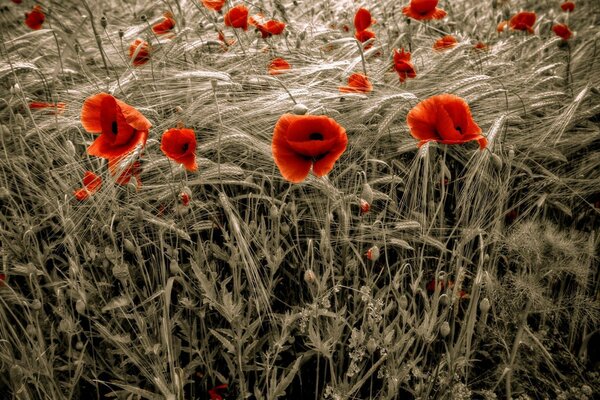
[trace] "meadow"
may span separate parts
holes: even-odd
[[[207,0],[115,1],[2,0],[0,8],[0,399],[167,399],[424,399],[593,399],[600,394],[600,238],[600,2],[596,0],[375,1],[325,0]]]

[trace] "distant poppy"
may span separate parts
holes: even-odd
[[[262,38],[264,39],[273,35],[278,35],[282,33],[286,25],[285,23],[275,20],[266,20],[260,15],[256,15],[249,18],[248,23],[251,25],[255,26],[257,30],[261,32]]]
[[[350,31],[350,27],[349,26],[345,24],[345,26],[344,24],[341,28],[344,32],[348,32]]]
[[[371,39],[376,37],[375,33],[370,30],[366,29],[368,30],[358,31],[355,34],[355,38],[362,43],[363,43]],[[370,44],[365,47],[365,49],[366,49],[372,46]]]
[[[435,50],[444,50],[452,48],[456,46],[458,42],[457,41],[455,37],[451,35],[446,35],[439,39],[434,43],[433,48]]]
[[[359,201],[360,212],[362,216],[363,215],[369,212],[371,207],[370,203],[366,201],[367,200],[361,198]]]
[[[513,16],[509,21],[509,25],[512,30],[517,30],[526,31],[530,34],[534,32],[533,30],[533,26],[536,20],[536,14],[533,12],[529,12],[523,11]]]
[[[381,253],[378,246],[374,245],[375,246],[370,247],[365,254],[365,255],[367,258],[369,260],[374,262],[378,260],[381,254]]]
[[[45,15],[42,10],[42,9],[39,5],[35,5],[30,13],[25,13],[25,24],[30,28],[34,30],[40,30],[45,20]]]
[[[365,30],[370,27],[373,21],[370,13],[366,8],[361,7],[356,13],[354,19],[354,25],[357,32]]]
[[[1,288],[4,284],[5,286],[6,275],[4,274],[0,274],[0,286]]]
[[[17,4],[21,4],[22,2],[22,0],[11,0],[13,3]]]
[[[41,102],[35,101],[33,101],[29,103],[29,108],[33,110],[38,109],[46,110],[53,114],[63,113],[66,106],[66,104],[62,102],[54,103]]]
[[[207,8],[215,11],[220,12],[225,3],[225,0],[202,0],[203,5]]]
[[[330,172],[337,160],[346,149],[347,141],[346,131],[335,120],[325,116],[283,114],[275,125],[272,142],[272,149],[274,160],[284,178],[289,181],[295,183],[303,181],[310,172],[311,166],[315,175],[321,177]]]
[[[100,93],[85,100],[81,113],[81,122],[85,130],[91,133],[100,135],[87,149],[88,154],[108,159],[123,156],[134,150],[138,145],[145,146],[151,124],[142,114],[133,107],[121,101],[106,93]]]
[[[120,158],[113,158],[108,160],[108,166],[110,174],[114,177],[117,184],[122,185],[127,185],[130,181],[132,177],[136,178],[137,187],[140,188],[142,183],[141,178],[141,165],[140,161],[136,161],[127,163],[127,161]]]
[[[101,177],[90,171],[86,171],[83,178],[83,188],[74,191],[74,195],[77,200],[81,201],[85,200],[100,189],[102,182]]]
[[[488,50],[488,45],[480,41],[481,42],[477,42],[474,46],[473,45],[474,49],[484,51]]]
[[[440,19],[444,18],[447,14],[443,9],[437,8],[438,0],[411,0],[410,4],[402,9],[402,12],[407,16],[417,20],[425,20]]]
[[[180,200],[183,206],[187,206],[190,204],[191,198],[190,193],[186,191],[182,191],[181,193],[180,191]]]
[[[282,58],[274,58],[270,63],[268,69],[268,73],[271,75],[278,75],[283,73],[291,69],[290,65],[287,61]]]
[[[450,280],[449,279],[446,286],[446,282],[442,280],[438,280],[432,279],[427,283],[426,288],[427,290],[430,294],[435,292],[436,287],[436,283],[439,288],[440,288],[440,292],[445,290],[447,286],[447,288],[448,289],[452,289],[454,286],[454,282]],[[458,295],[460,299],[468,298],[469,297],[467,293],[463,290],[459,290]]]
[[[132,60],[133,66],[139,66],[144,64],[149,61],[150,45],[145,41],[139,38],[130,45],[129,52],[129,56]]]
[[[152,29],[154,33],[158,35],[163,34],[170,33],[174,27],[176,22],[173,18],[173,15],[169,12],[168,11],[163,14],[164,18],[163,21],[159,22],[152,26]]]
[[[191,129],[181,128],[171,128],[164,133],[161,140],[161,144],[160,148],[167,157],[183,165],[189,171],[197,171],[196,152],[196,139],[195,132]]]
[[[244,30],[248,30],[248,10],[246,6],[242,4],[239,4],[232,8],[225,14],[224,19],[224,25],[235,28],[240,28]]]
[[[575,7],[575,5],[574,3],[570,1],[566,1],[560,5],[561,9],[566,12],[570,12],[574,11]]]
[[[367,76],[363,74],[357,73],[353,73],[348,79],[348,85],[339,87],[340,92],[347,93],[368,93],[372,91],[373,87]]]
[[[222,384],[208,390],[208,395],[209,393],[210,400],[223,400],[222,396],[219,392],[223,390],[227,390],[228,386],[227,384]]]
[[[500,33],[504,31],[508,25],[508,21],[504,20],[506,21],[501,21],[497,26],[497,32]]]
[[[449,94],[442,94],[434,96],[422,101],[409,111],[407,118],[407,123],[411,133],[414,138],[419,140],[418,147],[428,142],[433,141],[445,144],[459,144],[475,140],[479,142],[480,149],[487,146],[487,140],[482,134],[481,128],[474,122],[468,105],[463,99],[457,96]]]
[[[572,32],[568,27],[566,24],[555,24],[552,28],[553,32],[564,40],[568,40],[572,36]]]
[[[394,69],[398,74],[400,82],[404,82],[408,78],[416,78],[416,72],[412,63],[410,62],[411,58],[411,52],[405,52],[403,47],[399,53],[395,48],[394,53],[393,59],[394,63]]]

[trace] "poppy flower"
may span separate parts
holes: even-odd
[[[272,149],[274,160],[284,178],[290,182],[297,183],[305,179],[312,167],[314,175],[321,177],[330,172],[334,164],[345,150],[347,143],[346,131],[334,119],[324,116],[285,114],[280,117],[274,128],[272,144]]]
[[[504,20],[506,21],[501,21],[497,26],[497,32],[500,33],[504,31],[508,25],[508,21]]]
[[[35,5],[30,13],[25,13],[25,24],[30,28],[34,30],[40,30],[45,20],[45,15],[42,10],[42,9],[39,5]]]
[[[536,20],[536,14],[533,12],[529,12],[523,11],[525,12],[520,12],[512,17],[509,21],[509,25],[512,30],[517,30],[526,31],[530,34],[534,32],[533,30],[533,26]]]
[[[266,20],[260,15],[256,15],[249,18],[248,23],[251,25],[255,26],[257,30],[261,32],[262,38],[264,39],[273,35],[278,35],[282,33],[286,25],[285,23],[275,20]]]
[[[239,4],[232,8],[225,14],[224,18],[224,22],[225,26],[236,28],[240,28],[244,30],[248,30],[248,10],[246,6],[242,4]]]
[[[566,1],[560,5],[561,9],[566,12],[570,12],[574,11],[575,7],[575,5],[574,3],[570,1]]]
[[[451,290],[454,286],[454,282],[450,280],[448,281],[446,286],[446,282],[442,280],[438,280],[432,279],[427,283],[426,288],[427,290],[431,295],[434,291],[435,293],[436,285],[440,288],[440,292],[447,288]],[[458,295],[460,299],[468,298],[468,294],[463,290],[459,290]]]
[[[133,107],[121,101],[106,93],[100,93],[85,100],[81,113],[81,122],[85,130],[91,133],[100,135],[87,149],[88,154],[109,159],[123,156],[135,149],[138,145],[145,146],[151,124],[142,114]]]
[[[365,30],[361,31],[357,31],[355,34],[355,38],[362,43],[363,43],[371,39],[376,37],[375,33],[369,30]],[[372,45],[367,45],[364,49],[368,49]]]
[[[366,8],[361,7],[356,13],[354,19],[354,25],[357,32],[365,30],[370,27],[373,21],[370,13]]]
[[[108,160],[108,166],[111,176],[116,177],[116,183],[123,186],[128,184],[132,177],[136,177],[137,187],[141,187],[141,165],[140,161],[136,161],[128,163],[120,158],[113,158]]]
[[[268,73],[271,75],[278,75],[283,73],[291,69],[290,65],[287,61],[282,58],[274,58],[269,65],[268,69]]]
[[[74,195],[77,200],[81,201],[85,200],[100,189],[102,182],[101,177],[90,171],[86,171],[83,178],[83,188],[74,191]]]
[[[360,198],[362,199],[359,200],[360,214],[363,215],[369,212],[371,207],[370,203],[364,199]]]
[[[445,144],[458,144],[470,141],[477,140],[481,149],[487,146],[487,140],[482,134],[481,128],[473,121],[468,104],[461,98],[457,96],[449,94],[441,94],[422,101],[409,111],[407,118],[407,124],[413,137],[419,140],[418,147],[428,142],[433,141]]]
[[[33,110],[37,109],[46,110],[50,113],[55,114],[64,112],[64,110],[66,106],[66,104],[62,102],[54,103],[41,102],[35,101],[33,101],[29,103],[29,108]],[[52,110],[47,110],[48,109],[54,109]]]
[[[183,206],[189,206],[191,200],[191,196],[189,192],[187,191],[181,191],[179,197],[181,202]]]
[[[225,384],[221,384],[209,390],[208,391],[208,395],[209,393],[210,400],[223,400],[222,396],[219,392],[223,390],[227,390],[229,385]]]
[[[171,128],[164,133],[161,140],[161,144],[160,148],[167,157],[183,165],[189,171],[197,171],[196,154],[196,138],[195,133],[192,129],[180,128]]]
[[[565,41],[569,39],[572,35],[572,31],[570,30],[566,24],[555,24],[552,28],[552,30],[556,35],[560,37]]]
[[[417,20],[425,20],[440,19],[444,18],[447,14],[443,9],[437,8],[438,0],[411,0],[410,4],[403,8],[402,12],[407,16]]]
[[[225,3],[225,0],[202,0],[203,5],[207,8],[215,11],[220,12]]]
[[[481,42],[477,42],[474,46],[473,45],[474,49],[484,51],[488,50],[488,45],[480,41]]]
[[[348,79],[348,85],[339,87],[340,92],[347,93],[368,93],[372,91],[373,87],[367,76],[359,73],[353,73]]]
[[[21,4],[22,2],[22,0],[11,0],[13,3],[17,4]]]
[[[436,41],[433,46],[433,49],[438,51],[443,50],[449,49],[455,47],[458,43],[455,37],[451,35],[446,35]]]
[[[139,38],[130,45],[129,52],[129,56],[132,60],[133,66],[139,66],[144,64],[149,61],[150,45],[145,41]]]
[[[163,14],[164,18],[163,21],[159,22],[152,26],[152,31],[157,35],[169,33],[171,32],[175,25],[175,20],[173,19],[173,15],[169,12],[168,11]]]
[[[393,57],[394,65],[394,69],[398,74],[400,82],[404,82],[408,78],[416,78],[416,72],[413,65],[410,61],[411,57],[411,52],[405,52],[403,47],[399,53],[395,48]]]

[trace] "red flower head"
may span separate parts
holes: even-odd
[[[508,25],[508,21],[501,21],[497,26],[497,32],[500,33],[504,31]]]
[[[575,7],[575,5],[574,3],[570,1],[566,1],[560,5],[561,9],[566,12],[570,12],[574,11]]]
[[[446,35],[436,41],[433,46],[433,49],[438,51],[443,50],[449,49],[455,47],[458,43],[455,37],[451,35]]]
[[[139,66],[144,64],[149,61],[150,46],[147,42],[143,40],[138,38],[130,45],[129,52],[129,56],[132,60],[133,66]]]
[[[137,185],[138,189],[142,185],[141,176],[141,165],[140,161],[129,162],[120,158],[113,158],[108,160],[108,165],[110,174],[114,177],[116,176],[115,180],[117,184],[122,185],[127,185],[130,181],[132,177],[136,178]]]
[[[86,171],[84,175],[83,182],[84,188],[80,189],[74,191],[74,195],[77,200],[81,201],[85,200],[100,189],[102,182],[101,177],[90,171]]]
[[[232,8],[226,13],[224,17],[224,21],[225,25],[230,27],[237,28],[241,28],[244,30],[248,30],[248,10],[246,6],[242,4],[239,4]]]
[[[509,21],[509,25],[512,30],[519,30],[526,31],[529,33],[533,33],[533,26],[536,20],[536,14],[533,12],[525,12],[525,11],[517,14],[512,17]]]
[[[30,28],[34,30],[40,30],[45,20],[45,15],[42,10],[42,9],[39,5],[35,5],[30,13],[25,13],[25,24]]]
[[[363,31],[369,28],[373,22],[370,12],[366,9],[361,7],[356,13],[354,19],[354,25],[357,32]]]
[[[402,11],[405,15],[414,19],[419,20],[423,20],[442,19],[447,15],[445,11],[441,9],[437,8],[438,0],[411,0],[409,6],[404,7]]]
[[[196,138],[195,133],[192,129],[178,128],[171,128],[164,133],[161,140],[161,144],[160,148],[167,157],[183,165],[189,171],[197,171],[196,154]]]
[[[273,35],[278,35],[282,33],[286,25],[285,23],[278,21],[274,20],[270,20],[266,21],[262,15],[256,15],[249,18],[248,23],[256,27],[258,31],[260,31],[263,39],[264,39]]]
[[[22,0],[11,0],[13,3],[17,4],[21,4],[22,2]]]
[[[434,96],[422,101],[409,111],[407,118],[407,123],[413,137],[419,140],[418,147],[430,141],[434,141],[445,144],[459,144],[474,140],[478,141],[481,149],[487,146],[487,140],[481,133],[481,128],[473,121],[468,104],[461,98],[457,96],[448,94]]]
[[[474,45],[474,49],[484,51],[488,50],[488,45],[480,41]]]
[[[220,12],[225,3],[225,0],[202,0],[203,5],[207,8],[215,11]]]
[[[146,142],[151,124],[142,114],[133,107],[104,92],[85,99],[81,113],[81,121],[84,128],[88,132],[101,135],[87,148],[88,154],[108,159],[121,157],[131,152],[139,145],[144,146]]]
[[[411,57],[411,52],[405,52],[403,47],[399,53],[395,48],[393,57],[394,65],[394,69],[398,74],[400,82],[404,82],[408,78],[416,78],[416,72],[413,65],[410,61]]]
[[[348,85],[339,87],[340,92],[347,93],[368,93],[372,91],[373,87],[367,76],[359,73],[353,73],[348,79]]]
[[[369,30],[365,30],[361,31],[357,31],[355,34],[355,38],[362,43],[363,43],[371,39],[376,37],[375,33]],[[364,48],[366,49],[371,48],[371,43]]]
[[[282,58],[274,58],[270,63],[268,69],[268,73],[271,75],[278,75],[284,73],[292,68],[291,67],[290,65],[287,61]]]
[[[555,24],[552,28],[553,32],[558,36],[562,38],[565,41],[571,38],[572,34],[572,32],[568,27],[566,24]]]
[[[209,393],[210,400],[223,400],[223,397],[221,396],[220,391],[229,389],[227,384],[221,384],[209,390],[208,391],[208,395]]]
[[[163,14],[164,18],[164,20],[152,26],[152,29],[154,33],[158,35],[163,34],[170,33],[174,27],[176,22],[173,18],[173,15],[169,12],[168,11]]]
[[[0,274],[0,287],[4,285],[5,284],[6,276],[5,274]]]
[[[274,160],[284,178],[289,181],[295,183],[303,181],[309,173],[312,165],[314,175],[321,177],[330,172],[335,162],[346,149],[347,141],[346,131],[334,120],[325,116],[283,114],[276,124],[274,130],[272,144],[272,149]]]
[[[64,112],[66,105],[66,104],[62,102],[54,103],[41,102],[35,101],[33,101],[29,103],[29,108],[33,110],[37,109],[42,110],[46,110],[51,114],[56,114]]]

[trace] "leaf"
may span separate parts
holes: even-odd
[[[227,351],[233,354],[235,354],[235,347],[231,342],[231,341],[226,338],[221,334],[217,331],[213,329],[209,329],[212,335],[220,341]]]

